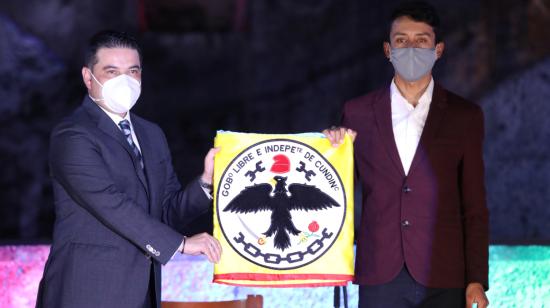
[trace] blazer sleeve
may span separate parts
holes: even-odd
[[[163,143],[163,147],[167,149],[166,158],[166,173],[167,177],[166,184],[162,200],[162,218],[164,222],[177,230],[180,230],[199,216],[206,213],[212,207],[212,201],[200,186],[197,178],[190,182],[184,190],[181,189],[181,185],[173,168],[171,157],[165,135],[161,132]]]
[[[488,258],[489,236],[489,218],[488,209],[486,203],[486,196],[484,178],[483,146],[484,132],[484,121],[482,109],[476,106],[475,111],[468,124],[469,128],[468,133],[465,137],[465,150],[461,168],[461,176],[460,180],[464,222],[465,244],[466,283],[477,282],[481,283],[487,291],[488,287]]]
[[[131,198],[117,188],[99,148],[98,141],[86,128],[70,123],[64,123],[54,130],[51,140],[50,149],[50,161],[51,177],[60,183],[72,199],[104,225],[117,234],[131,242],[162,264],[167,263],[182,241],[182,235],[149,214]]]

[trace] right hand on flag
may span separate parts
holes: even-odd
[[[333,147],[337,147],[341,145],[344,141],[345,134],[347,133],[351,138],[353,143],[357,134],[354,130],[348,128],[342,127],[338,127],[332,126],[331,128],[325,129],[322,133],[328,138],[330,142]]]

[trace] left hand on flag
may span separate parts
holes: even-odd
[[[186,238],[185,243],[183,249],[184,254],[194,255],[198,255],[203,254],[207,256],[208,260],[212,263],[218,263],[220,259],[222,251],[221,245],[217,239],[206,233],[200,233]]]

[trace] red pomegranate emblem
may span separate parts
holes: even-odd
[[[308,226],[309,231],[312,232],[317,232],[319,229],[319,225],[316,221],[312,221]]]

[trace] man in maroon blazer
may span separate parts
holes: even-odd
[[[439,34],[439,20],[434,8],[426,3],[416,2],[403,4],[392,13],[389,41],[384,43],[384,53],[394,66],[395,74],[390,85],[344,104],[342,127],[328,129],[324,132],[334,145],[338,144],[346,132],[355,137],[355,155],[357,171],[362,185],[363,201],[357,245],[355,283],[359,284],[359,307],[471,307],[475,301],[480,308],[489,305],[484,290],[488,290],[488,211],[485,200],[484,169],[482,153],[484,131],[482,111],[480,107],[448,91],[433,81],[431,70],[435,62],[443,53],[444,45]]]

